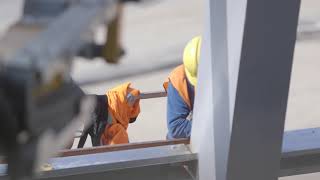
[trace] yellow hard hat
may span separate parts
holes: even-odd
[[[197,82],[197,72],[198,66],[200,59],[200,54],[201,40],[201,36],[197,36],[190,40],[186,46],[185,45],[183,56],[183,62],[187,78],[192,85],[195,86],[196,86]]]

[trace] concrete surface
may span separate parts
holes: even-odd
[[[150,91],[162,89],[162,83],[172,67],[181,62],[181,54],[184,44],[193,36],[201,33],[202,29],[202,1],[192,0],[165,0],[143,5],[130,5],[126,7],[126,12],[124,22],[124,30],[123,43],[127,50],[127,56],[123,59],[119,65],[107,65],[102,60],[88,61],[81,59],[77,59],[75,63],[73,74],[74,79],[81,84],[83,89],[87,92],[101,94],[114,86],[127,81],[132,82],[133,87],[136,87],[143,91]],[[320,30],[315,26],[311,25],[320,22],[320,1],[312,0],[303,0],[301,10],[299,31],[307,29],[308,35],[299,37],[296,47],[288,107],[286,125],[286,129],[297,129],[313,127],[320,127],[320,80],[319,76],[320,58],[320,39],[318,33],[312,33]],[[166,98],[150,100],[142,100],[141,107],[142,112],[137,121],[129,127],[130,142],[165,139],[166,131],[166,121],[165,117],[166,107]],[[19,17],[22,0],[1,0],[0,5],[0,35],[7,28],[9,24]],[[299,176],[280,178],[286,180],[301,180],[305,179],[316,180],[320,178],[320,174],[311,174]],[[103,33],[99,32],[96,38],[100,40]],[[311,28],[311,31],[309,27],[305,28],[309,24]]]
[[[181,62],[181,57],[184,46],[192,36],[201,34],[202,30],[202,1],[188,0],[164,0],[160,1],[152,1],[152,3],[142,4],[131,4],[125,7],[123,27],[123,35],[122,40],[127,52],[127,56],[122,59],[120,64],[111,66],[100,60],[91,62],[83,60],[76,61],[73,75],[74,79],[82,85],[109,80],[122,76],[136,74],[141,74],[141,72],[159,70],[173,67]],[[97,39],[101,40],[103,33],[98,33]]]
[[[299,39],[296,45],[295,50],[294,60],[289,97],[287,114],[286,125],[286,129],[299,129],[313,127],[320,127],[320,115],[319,111],[320,105],[320,90],[319,65],[320,51],[318,50],[320,47],[320,39],[318,34],[312,34],[304,39]],[[320,2],[311,0],[303,0],[302,3],[300,17],[300,25],[299,30],[304,29],[304,23],[316,23],[320,22]],[[318,29],[313,29],[314,32],[319,31],[319,27]]]

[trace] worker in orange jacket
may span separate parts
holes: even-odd
[[[195,87],[197,83],[197,72],[200,56],[201,37],[197,36],[188,42],[184,50],[183,57],[183,64],[178,66],[172,71],[167,79],[164,84],[164,87],[167,93],[167,124],[168,130],[167,139],[183,138],[189,138],[191,134],[192,120],[192,116],[194,100],[195,91]]]
[[[94,113],[92,113],[92,125],[88,128],[84,132],[79,142],[78,147],[79,148],[83,147],[86,140],[88,133],[91,137],[92,143],[93,146],[108,145],[120,144],[129,143],[129,139],[128,135],[127,130],[129,123],[133,123],[136,119],[140,112],[140,91],[136,89],[130,87],[130,83],[125,83],[107,91],[105,95],[95,95],[97,102]]]
[[[110,122],[105,129],[101,137],[101,141],[102,145],[109,145],[118,144],[129,143],[129,140],[127,130],[129,124],[135,121],[140,112],[140,104],[139,106],[140,98],[140,91],[136,89],[130,88],[130,83],[126,83],[108,91],[105,96],[108,98],[108,120]]]

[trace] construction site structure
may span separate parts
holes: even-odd
[[[203,35],[203,41],[196,93],[191,141],[187,139],[128,144],[124,145],[107,146],[61,151],[59,156],[50,159],[47,163],[41,174],[33,179],[67,180],[96,179],[94,180],[117,179],[141,180],[146,179],[160,180],[164,179],[237,180],[275,180],[279,177],[318,172],[320,171],[320,129],[305,129],[285,132],[284,127],[291,73],[295,45],[300,4],[300,0],[205,0],[205,31]],[[51,24],[44,32],[40,33],[30,47],[20,53],[29,57],[41,57],[52,63],[50,58],[67,57],[74,49],[80,49],[75,44],[83,44],[80,38],[87,29],[105,9],[92,3],[90,7],[81,4],[70,9]],[[10,179],[6,172],[7,164],[0,164],[0,179]],[[152,95],[145,93],[145,97],[156,97],[165,95],[156,93]],[[55,48],[50,52],[43,50],[48,45]],[[15,60],[23,57],[12,53]],[[44,70],[45,77],[51,77]],[[110,1],[100,0],[105,3]]]

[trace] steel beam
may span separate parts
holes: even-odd
[[[180,145],[173,145],[140,149],[120,151],[116,152],[101,153],[77,156],[58,158],[53,158],[49,163],[52,169],[53,170],[45,172],[38,178],[42,179],[67,180],[76,179],[78,180],[83,179],[93,179],[97,180],[101,179],[160,179],[192,179],[192,178],[185,166],[194,165],[197,160],[197,156],[189,150],[188,146],[182,144]],[[0,169],[5,170],[5,166],[3,164]],[[7,176],[0,176],[1,180]]]
[[[141,142],[125,144],[121,144],[104,146],[95,147],[83,148],[68,150],[61,151],[59,157],[72,156],[83,155],[99,153],[111,152],[116,151],[127,150],[136,149],[147,148],[163,146],[169,145],[182,144],[189,144],[190,140],[186,138],[183,139],[169,140],[152,141],[148,142]]]
[[[241,54],[235,105],[228,161],[227,180],[277,180],[280,167],[281,149],[286,111],[292,64],[296,37],[300,0],[248,0]]]
[[[281,161],[280,166],[280,172],[279,176],[290,176],[294,175],[311,173],[320,172],[320,128],[313,128],[309,129],[290,131],[285,133],[284,135],[282,153]]]
[[[198,71],[198,83],[196,89],[196,93],[192,126],[191,145],[193,151],[199,153],[199,179],[202,180],[212,179],[221,180],[225,180],[230,136],[229,85],[227,38],[227,0],[205,0],[204,9],[205,22],[203,38],[201,46],[201,58]]]
[[[48,178],[54,180],[59,180],[88,179],[93,178],[96,180],[103,180],[107,178],[120,179],[131,177],[134,179],[169,179],[173,177],[179,179],[187,179],[195,177],[197,166],[197,155],[191,152],[186,145],[181,144],[179,145],[171,145],[159,147],[154,147],[108,152],[99,151],[97,154],[76,155],[76,156],[53,158],[49,163],[53,170],[44,173],[40,178]],[[314,128],[312,129],[305,129],[285,132],[283,141],[281,163],[280,170],[278,176],[280,177],[311,173],[320,172],[320,128]],[[0,165],[0,179],[7,179],[6,175],[6,164]],[[181,164],[187,165],[182,168]]]
[[[144,92],[140,94],[140,99],[148,99],[155,98],[166,97],[167,95],[167,93],[163,91],[158,91],[154,92]]]

